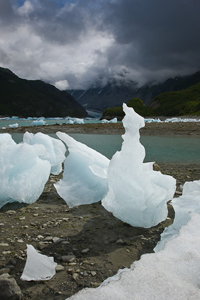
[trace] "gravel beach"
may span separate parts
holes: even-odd
[[[70,209],[56,192],[53,184],[63,175],[55,176],[51,175],[42,194],[36,203],[29,205],[22,205],[17,203],[4,206],[0,211],[0,274],[9,273],[11,277],[15,279],[23,294],[24,299],[54,299],[63,300],[85,287],[97,287],[108,277],[114,275],[119,269],[128,267],[143,254],[152,252],[164,228],[173,222],[173,210],[169,204],[169,214],[168,219],[157,226],[149,229],[135,228],[117,219],[103,208],[100,203],[76,207]],[[58,265],[56,274],[50,281],[35,281],[27,282],[20,279],[26,260],[26,244],[31,244],[44,255],[53,256]],[[123,134],[123,124],[85,124],[83,125],[52,125],[1,130],[1,132],[35,132],[53,133],[60,131],[68,133]],[[141,135],[167,135],[200,136],[200,123],[184,123],[148,123],[141,131]],[[195,165],[183,164],[162,164],[155,167],[163,173],[171,175],[177,180],[177,187],[176,196],[181,195],[181,187],[185,181],[200,180],[200,163]]]

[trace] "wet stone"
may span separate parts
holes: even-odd
[[[0,247],[8,247],[9,245],[10,244],[4,243],[0,243]]]
[[[78,279],[79,275],[78,273],[74,273],[72,276],[72,278],[76,281]]]
[[[57,272],[62,271],[66,268],[65,267],[61,265],[57,265],[55,269]]]
[[[22,293],[14,278],[10,277],[10,275],[8,274],[4,274],[0,276],[0,287],[1,285],[0,294],[0,299],[9,299],[18,300],[22,299]]]
[[[89,252],[89,248],[85,248],[87,249],[84,249],[80,252],[83,254],[85,254]]]
[[[62,256],[62,261],[65,262],[74,262],[76,260],[76,256],[74,255],[64,255],[66,256]]]
[[[122,239],[118,239],[116,242],[116,244],[121,245],[125,244],[124,240]]]

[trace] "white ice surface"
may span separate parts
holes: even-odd
[[[16,128],[20,125],[17,123],[13,123],[15,124],[10,124],[9,127],[12,128]]]
[[[165,244],[169,239],[173,238],[177,235],[178,235],[180,228],[187,223],[190,219],[190,213],[192,212],[199,213],[200,215],[200,180],[196,181],[190,182],[185,183],[183,187],[182,196],[173,199],[171,203],[174,209],[175,213],[175,218],[173,224],[166,228],[165,229],[161,235],[161,239],[154,249],[155,252],[159,251],[163,249]]]
[[[115,276],[109,280],[107,280],[108,284],[100,286],[99,288],[94,289],[85,289],[67,299],[74,300],[92,300],[96,299],[101,300],[122,300],[126,299],[135,300],[164,300],[168,299],[173,300],[195,300],[200,299],[200,250],[200,237],[199,233],[200,223],[200,215],[193,213],[190,220],[186,226],[182,227],[177,237],[167,242],[163,251],[158,252],[154,254],[148,254],[142,255],[141,259],[133,264],[130,270],[120,271],[120,274]]]
[[[133,226],[149,228],[156,225],[160,222],[166,219],[168,212],[166,202],[172,198],[175,192],[176,182],[174,178],[170,176],[164,175],[159,172],[153,170],[153,163],[143,163],[145,155],[145,150],[139,140],[139,129],[145,125],[143,118],[136,113],[133,109],[128,107],[124,103],[123,107],[125,114],[123,121],[123,124],[125,128],[125,133],[122,137],[124,141],[123,142],[121,151],[115,153],[110,162],[108,169],[108,192],[102,201],[102,205],[116,217]]]
[[[51,164],[51,173],[55,175],[58,175],[62,170],[62,163],[64,162],[65,158],[66,147],[65,146],[60,140],[53,138],[47,135],[40,132],[35,134],[30,133],[26,132],[23,137],[24,144],[25,143],[27,143],[31,145],[37,144],[45,146],[46,152],[39,157],[44,160],[48,160]]]
[[[45,147],[42,145],[31,145],[24,143],[16,144],[12,138],[10,134],[4,133],[6,134],[0,134],[0,207],[4,206],[6,203],[15,201],[27,203],[32,203],[36,201],[40,196],[49,177],[51,166],[48,160],[42,160],[39,156],[45,155]]]
[[[36,120],[32,122],[32,125],[35,126],[45,125],[46,121],[45,121],[42,119],[38,120]]]
[[[31,245],[27,245],[27,258],[26,262],[21,278],[23,280],[30,281],[34,280],[35,281],[44,280],[48,280],[52,278],[55,274],[56,273],[55,269],[57,265],[54,261],[53,257],[48,257],[37,252],[33,246]]]
[[[65,200],[69,207],[84,204],[90,204],[94,202],[97,202],[103,198],[107,191],[107,169],[109,161],[106,157],[94,150],[83,144],[78,142],[68,135],[61,132],[57,132],[57,136],[67,145],[69,152],[64,164],[64,170],[63,179],[56,183],[55,187],[59,195]]]
[[[72,119],[75,125],[76,124],[84,124],[84,119],[77,118],[73,118],[75,119]]]

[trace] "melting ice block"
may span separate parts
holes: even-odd
[[[31,245],[27,245],[27,259],[21,278],[23,280],[29,281],[34,280],[34,281],[43,280],[48,280],[52,278],[55,274],[56,273],[55,269],[57,265],[54,261],[53,257],[48,257],[37,252],[33,246]]]
[[[133,264],[130,270],[122,270],[118,276],[108,279],[106,283],[97,288],[87,288],[67,299],[70,300],[92,300],[96,299],[101,300],[122,300],[126,299],[137,300],[151,300],[164,300],[168,299],[173,300],[195,300],[200,299],[199,279],[200,277],[200,237],[199,233],[200,221],[200,215],[193,213],[191,219],[187,224],[188,225],[182,227],[178,236],[172,240],[168,241],[163,251],[156,253],[142,255],[141,259]]]
[[[175,213],[175,218],[173,224],[166,228],[165,229],[161,235],[161,239],[160,241],[154,249],[155,252],[159,251],[163,249],[165,244],[168,240],[177,236],[181,227],[187,224],[191,217],[190,213],[193,212],[200,214],[200,180],[197,181],[189,182],[184,183],[183,189],[182,196],[173,199],[171,203],[174,209]]]
[[[161,173],[153,170],[153,163],[143,163],[145,155],[145,150],[139,140],[140,136],[139,129],[145,125],[143,118],[136,113],[133,109],[128,107],[124,103],[123,108],[125,115],[123,122],[125,129],[125,133],[122,137],[124,141],[123,142],[121,151],[115,153],[110,162],[108,169],[108,192],[102,201],[103,206],[116,217],[133,226],[149,228],[156,225],[160,222],[166,219],[168,212],[166,202],[172,198],[174,194],[176,181],[173,177],[161,174]]]
[[[94,150],[83,144],[78,142],[68,135],[61,132],[57,132],[57,136],[67,145],[69,152],[64,164],[64,170],[63,179],[56,183],[55,187],[59,195],[65,200],[69,207],[84,204],[90,204],[94,202],[97,202],[103,198],[107,191],[107,170],[109,161],[106,157]]]
[[[40,158],[44,160],[48,160],[51,164],[51,173],[55,175],[58,175],[62,170],[62,163],[64,162],[65,158],[66,147],[65,146],[60,140],[53,138],[40,132],[35,134],[35,135],[31,133],[27,132],[26,132],[23,137],[23,141],[26,143],[31,144],[29,145],[39,144],[44,146],[46,150],[41,156],[40,154]]]
[[[36,201],[40,196],[49,177],[51,166],[49,161],[40,159],[39,156],[44,155],[45,151],[45,147],[42,145],[31,145],[24,143],[16,144],[12,138],[10,134],[4,133],[6,134],[0,134],[0,203],[0,207],[4,206],[6,203],[15,201],[27,203],[32,203]]]

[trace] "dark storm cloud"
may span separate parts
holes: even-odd
[[[74,86],[88,85],[98,79],[104,83],[112,76],[116,78],[123,78],[128,81],[132,79],[142,84],[150,80],[163,80],[170,76],[187,74],[200,70],[200,20],[199,16],[200,8],[200,1],[194,0],[73,0],[0,0],[0,64],[10,68],[24,77],[40,78],[52,82],[66,80]]]
[[[113,65],[119,59],[130,67],[140,68],[144,68],[151,71],[166,69],[177,72],[188,72],[200,69],[200,39],[198,38],[200,34],[200,20],[199,16],[200,8],[200,1],[180,0],[154,0],[150,1],[142,0],[128,0],[124,1],[121,0],[108,3],[105,18],[105,24],[108,24],[110,29],[114,34],[117,45],[127,45],[127,50],[122,54],[117,52],[116,46],[116,55],[110,55],[114,58]]]
[[[40,0],[34,1],[31,2],[34,4],[34,8],[26,17],[26,22],[31,25],[33,29],[38,35],[43,37],[43,39],[62,44],[67,43],[72,43],[78,40],[81,34],[87,31],[88,26],[95,26],[95,24],[91,25],[92,16],[90,10],[90,5],[88,8],[88,3],[91,1],[72,1]]]
[[[13,23],[16,19],[16,17],[13,8],[11,4],[11,1],[7,0],[8,1],[2,0],[0,0],[0,26],[8,26]]]

